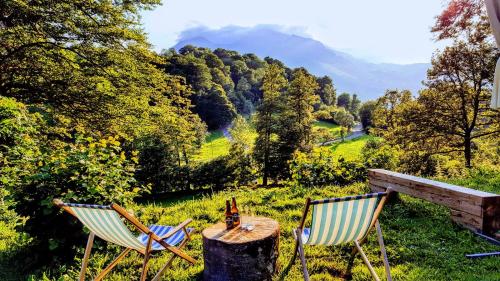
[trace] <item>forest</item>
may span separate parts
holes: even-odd
[[[167,210],[199,219],[199,226],[217,221],[223,198],[235,193],[258,214],[272,214],[283,219],[287,227],[295,222],[296,210],[289,209],[302,203],[302,195],[329,196],[366,191],[367,169],[380,168],[455,183],[496,193],[500,193],[500,110],[490,108],[495,63],[500,53],[495,45],[481,1],[469,0],[458,10],[451,1],[431,29],[437,39],[451,43],[433,55],[431,68],[419,94],[403,89],[389,89],[376,100],[362,102],[356,93],[339,93],[335,87],[335,80],[327,76],[317,77],[304,68],[292,68],[277,59],[222,49],[209,49],[188,45],[176,50],[153,51],[141,26],[139,12],[159,5],[158,0],[116,1],[8,1],[0,3],[0,263],[2,280],[75,280],[86,236],[83,226],[62,213],[51,203],[56,197],[68,202],[95,204],[118,203],[133,209],[140,218],[152,222]],[[402,259],[395,272],[412,280],[432,276],[439,267],[454,268],[453,264],[439,265],[437,256],[416,268],[404,264],[414,258],[408,251],[397,255],[391,247],[390,254]],[[397,214],[412,214],[422,220],[431,213],[443,221],[443,211],[408,198],[407,207],[390,207]],[[463,231],[442,246],[451,249],[462,239],[463,247],[490,248],[484,244],[478,244]],[[171,272],[171,280],[195,280],[202,268],[196,267],[183,272]],[[494,280],[495,260],[486,260],[476,266],[476,274],[486,274]],[[141,266],[129,261],[111,279],[120,281],[131,272],[137,272]],[[117,252],[104,244],[98,244],[99,261],[90,265],[96,271],[108,257],[106,251]],[[430,230],[434,234],[455,231],[457,227],[449,223]],[[455,280],[481,280],[463,270],[456,273]],[[329,272],[320,264],[315,264],[319,280]],[[390,230],[395,236],[392,242],[400,248],[403,235]],[[400,222],[417,231],[421,226],[409,220]],[[291,247],[291,234],[286,233],[284,250]],[[298,267],[292,271],[290,280],[301,277]],[[191,250],[201,255],[199,242]],[[222,143],[215,155],[213,151],[216,142]],[[178,219],[171,213],[163,219]],[[445,274],[434,280],[448,280]]]

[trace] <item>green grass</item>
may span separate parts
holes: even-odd
[[[221,130],[217,130],[209,133],[206,138],[199,152],[195,157],[195,160],[201,162],[206,162],[221,156],[228,155],[230,146],[230,141],[224,136]],[[312,128],[325,128],[329,129],[330,133],[335,137],[340,135],[340,126],[335,124],[323,121],[315,121]],[[253,129],[251,133],[253,141],[257,137],[257,133]]]
[[[313,124],[313,128],[317,129],[322,128],[328,129],[330,133],[334,136],[340,136],[340,131],[341,127],[340,126],[329,122],[323,121],[315,121]]]
[[[362,149],[368,140],[376,138],[375,136],[365,135],[358,138],[353,139],[342,142],[337,142],[332,144],[328,147],[338,155],[342,157],[347,160],[356,160],[360,158]]]
[[[468,253],[495,251],[497,247],[477,238],[469,231],[459,227],[452,223],[446,208],[402,195],[399,201],[387,206],[382,213],[381,222],[390,263],[394,280],[499,280],[500,275],[498,271],[500,260],[496,257],[473,260],[466,259],[464,255]],[[240,210],[248,209],[256,215],[273,218],[280,223],[280,252],[278,263],[280,268],[286,266],[292,254],[293,246],[292,228],[297,226],[300,218],[305,197],[320,198],[335,197],[369,192],[365,184],[355,184],[347,187],[331,187],[311,189],[272,188],[268,189],[243,189],[192,198],[184,197],[175,202],[158,201],[136,206],[135,213],[142,222],[175,225],[188,218],[193,218],[192,225],[197,231],[186,251],[199,261],[195,266],[188,266],[186,262],[177,259],[174,263],[174,269],[167,272],[164,280],[200,280],[203,269],[203,259],[201,230],[223,219],[224,207],[224,200],[234,196],[238,199]],[[350,245],[325,247],[306,247],[306,254],[311,280],[344,280],[339,277],[345,271]],[[141,260],[138,254],[133,253],[110,274],[107,280],[127,280],[140,274]],[[109,247],[106,251],[100,250],[93,256],[89,265],[90,274],[94,276],[99,269],[104,267],[121,250],[116,247]],[[364,248],[379,275],[384,276],[384,265],[379,257],[376,235],[372,234]],[[353,280],[372,280],[368,271],[358,256],[353,267]],[[77,278],[79,264],[83,253],[80,253],[68,268],[64,269],[60,280],[73,280]],[[149,279],[169,257],[166,253],[158,253],[152,260]],[[285,280],[303,280],[298,259],[291,269]]]
[[[223,134],[221,130],[220,130],[210,132],[200,150],[199,154],[195,156],[195,160],[202,162],[209,161],[218,157],[229,154],[230,142]]]

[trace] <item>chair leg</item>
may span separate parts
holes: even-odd
[[[152,280],[153,281],[159,281],[166,270],[171,265],[173,261],[177,256],[178,255],[173,254],[169,260],[167,262],[157,273]],[[183,240],[179,246],[178,249],[182,249],[187,243],[190,239],[187,239],[187,238]]]
[[[391,275],[390,268],[384,242],[381,228],[379,223],[377,219],[375,226],[376,226],[377,235],[379,244],[380,245],[381,253],[383,260],[385,268],[387,280],[390,281],[392,281],[392,277]]]
[[[371,274],[376,281],[380,281],[379,277],[378,276],[373,268],[365,254],[360,245],[358,242],[359,241],[354,241],[355,245],[361,256],[364,262],[368,268]]]
[[[85,279],[86,268],[87,268],[89,257],[91,252],[91,248],[92,248],[95,235],[93,232],[90,232],[85,250],[84,257],[82,263],[81,269],[79,277],[79,281],[84,281]]]
[[[99,274],[94,280],[95,281],[99,281],[103,279],[121,260],[132,250],[129,248],[127,248],[121,252],[107,267],[103,270]]]
[[[143,264],[142,269],[141,278],[140,276],[140,281],[145,281],[147,276],[148,264],[149,259],[151,254],[152,236],[152,233],[149,233],[148,236],[148,241],[146,246]]]
[[[299,243],[297,239],[295,244],[293,255],[290,261],[280,274],[279,279],[280,280],[284,280],[285,275],[286,276],[293,265],[296,259],[298,251],[299,245]],[[294,234],[295,236],[295,231]]]
[[[302,242],[302,237],[300,229],[298,229],[297,228],[296,233],[298,244],[298,251],[300,256],[303,272],[304,279],[305,281],[309,281],[309,275],[307,269],[305,257],[304,250]]]

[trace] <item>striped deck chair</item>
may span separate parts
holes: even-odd
[[[190,234],[194,229],[185,227],[193,220],[189,219],[175,227],[155,225],[147,227],[141,223],[124,209],[117,204],[105,205],[94,205],[65,203],[55,198],[54,204],[63,209],[80,220],[90,231],[79,278],[80,281],[84,280],[89,258],[95,235],[106,241],[126,248],[93,280],[97,281],[103,279],[132,249],[144,255],[143,265],[140,280],[142,281],[146,279],[148,267],[148,262],[153,251],[157,251],[166,250],[174,254],[160,270],[152,280],[160,280],[161,276],[172,263],[175,257],[179,257],[192,264],[196,263],[194,259],[182,251],[182,249],[190,239]],[[124,223],[122,219],[126,220],[131,224],[142,234],[135,236]]]
[[[378,239],[386,271],[387,280],[392,280],[388,261],[378,217],[386,201],[388,194],[392,191],[388,187],[387,192],[337,198],[317,200],[312,201],[309,197],[306,201],[303,215],[299,227],[293,231],[294,236],[296,243],[292,259],[287,267],[281,275],[282,280],[294,262],[298,253],[300,257],[304,276],[304,280],[309,280],[304,251],[304,245],[320,245],[327,246],[353,242],[354,246],[349,263],[348,274],[356,253],[359,252],[374,279],[378,281],[380,280],[370,263],[361,247],[366,240],[371,228],[376,227]],[[313,206],[311,228],[304,228],[305,223],[310,206]]]

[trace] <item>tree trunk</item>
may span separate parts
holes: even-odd
[[[467,168],[471,168],[471,156],[472,158],[471,151],[471,141],[470,134],[468,133],[466,133],[464,141],[464,151],[465,163]]]

